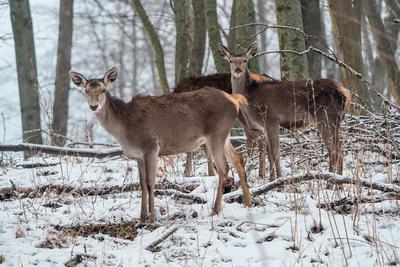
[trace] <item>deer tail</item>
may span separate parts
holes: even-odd
[[[232,94],[232,96],[239,104],[239,111],[238,118],[239,120],[245,128],[250,130],[257,131],[264,131],[263,127],[256,123],[251,117],[249,110],[249,104],[247,98],[240,94]]]

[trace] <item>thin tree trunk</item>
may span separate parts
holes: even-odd
[[[329,37],[326,28],[327,21],[331,21],[328,10],[326,13],[321,7],[320,11],[321,17],[320,25],[321,25],[322,36],[324,44],[328,47],[334,47],[334,40],[330,38]],[[323,65],[326,71],[326,78],[337,80],[341,79],[340,78],[339,69],[337,65],[333,62],[327,58],[323,57]],[[324,47],[323,51],[327,49]]]
[[[360,0],[349,1],[347,0],[328,0],[331,17],[337,52],[339,58],[345,62],[358,72],[363,73],[363,66],[361,50],[361,29],[360,25],[361,19],[361,4]],[[363,103],[370,109],[372,106],[372,102],[371,95],[366,86],[356,77],[341,67],[341,75],[344,85],[353,92],[357,92],[361,98]]]
[[[164,52],[157,34],[152,23],[151,22],[139,0],[132,0],[132,6],[134,10],[141,20],[143,24],[144,28],[148,35],[155,54],[155,58],[160,85],[162,92],[165,94],[169,93],[169,87],[168,83],[165,69],[164,56]]]
[[[229,70],[228,63],[220,56],[218,51],[217,46],[221,41],[220,28],[218,23],[217,12],[216,0],[205,0],[205,4],[206,22],[208,32],[209,44],[214,60],[215,65],[218,72],[225,72]]]
[[[277,23],[281,25],[288,25],[302,29],[303,29],[302,14],[300,0],[276,0],[277,18]],[[282,79],[287,80],[307,79],[309,77],[308,72],[307,56],[293,58],[291,55],[284,53],[280,55],[281,69],[281,75]],[[305,51],[305,39],[303,35],[295,31],[281,30],[278,32],[279,40],[279,45],[281,50],[285,50],[287,49],[299,51]]]
[[[236,0],[236,25],[239,26],[247,24],[256,23],[255,16],[255,11],[254,7],[253,0]],[[236,34],[236,43],[241,45],[244,49],[250,46],[250,44],[256,41],[256,25],[253,26],[244,27],[236,29],[237,33]],[[255,72],[259,72],[259,66],[258,57],[249,61],[248,65],[250,70]]]
[[[187,28],[187,14],[189,7],[191,1],[185,0],[174,0],[175,14],[176,39],[175,52],[175,84],[181,79],[187,77],[188,71],[189,54],[190,50],[188,46],[188,42],[189,34]]]
[[[259,22],[265,24],[267,23],[266,19],[267,13],[265,6],[266,1],[257,1],[257,6]],[[261,44],[261,51],[266,51],[267,49],[267,38],[266,31],[265,31],[260,34]],[[264,57],[260,57],[259,61],[260,67],[260,69],[264,71],[265,72],[267,72],[267,67],[268,69],[267,63],[265,55]]]
[[[23,136],[24,143],[25,142],[40,144],[42,143],[40,116],[39,91],[38,85],[36,64],[34,40],[31,16],[29,4],[29,0],[10,0],[10,14],[13,31],[18,78],[20,103],[22,124]]]
[[[137,80],[137,75],[138,61],[137,52],[138,54],[137,47],[137,30],[136,21],[134,20],[133,19],[132,30],[133,46],[132,51],[132,59],[133,69],[132,88],[133,88],[135,95],[137,92],[137,85],[138,87]]]
[[[322,50],[322,46],[321,42],[322,38],[321,23],[321,17],[320,13],[319,0],[301,0],[301,7],[303,27],[305,33],[310,36],[306,40],[306,47],[312,46]],[[315,79],[321,79],[321,66],[322,60],[320,56],[312,53],[307,54],[308,64],[308,71],[310,78]]]
[[[232,4],[230,22],[230,29],[228,37],[228,47],[230,51],[234,51],[235,48],[237,44],[237,31],[238,30],[234,29],[237,25],[237,14],[236,16],[237,7],[236,9],[237,4],[237,0],[233,0]]]
[[[67,135],[68,119],[68,110],[69,88],[69,81],[70,81],[68,73],[71,67],[71,56],[73,32],[73,0],[60,0],[59,15],[59,31],[57,55],[56,75],[55,82],[55,89],[53,107],[52,136],[51,142],[53,145],[64,146],[66,140],[63,138]]]
[[[204,9],[204,1],[200,1],[192,0],[193,11],[194,15],[194,32],[192,49],[191,53],[189,67],[190,65],[190,75],[195,76],[202,76],[202,68],[204,59],[206,40],[206,23]]]

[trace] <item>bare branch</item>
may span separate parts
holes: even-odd
[[[377,182],[372,182],[368,180],[364,179],[354,179],[340,175],[332,173],[314,173],[313,172],[304,174],[280,178],[273,181],[269,182],[264,185],[257,187],[251,189],[251,193],[255,196],[263,194],[275,189],[281,187],[285,185],[290,185],[307,181],[314,180],[322,180],[334,185],[351,184],[360,185],[367,188],[381,191],[387,193],[391,193],[400,194],[400,187],[392,184],[388,184]],[[242,200],[242,196],[241,192],[234,192],[224,195],[224,200],[229,203],[235,202],[239,202]]]

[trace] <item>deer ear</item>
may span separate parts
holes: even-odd
[[[226,47],[221,43],[218,43],[218,50],[220,54],[224,59],[229,60],[230,54],[230,53]]]
[[[85,87],[87,83],[87,79],[81,74],[73,71],[70,71],[69,74],[71,80],[76,86],[84,88]]]
[[[107,85],[110,83],[114,82],[115,81],[117,77],[118,71],[116,67],[112,67],[112,68],[108,70],[105,74],[103,78],[104,83]]]
[[[249,59],[255,57],[257,53],[257,42],[254,42],[246,49],[245,54],[246,58]]]

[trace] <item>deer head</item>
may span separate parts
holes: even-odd
[[[91,110],[96,112],[102,109],[105,105],[106,99],[106,95],[105,95],[108,85],[116,80],[117,76],[117,68],[113,67],[106,72],[103,78],[99,79],[86,79],[82,74],[72,71],[69,72],[70,78],[73,83],[77,86],[83,88],[86,96],[86,99]]]
[[[244,53],[240,54],[234,54],[230,53],[228,49],[221,43],[218,44],[218,49],[220,54],[223,58],[229,62],[231,75],[236,78],[240,78],[244,76],[246,74],[247,70],[247,64],[248,60],[256,56],[257,50],[257,43],[255,42],[249,46],[245,51]]]

